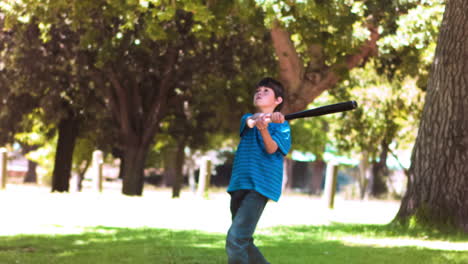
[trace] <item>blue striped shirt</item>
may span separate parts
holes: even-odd
[[[278,201],[281,195],[283,175],[283,158],[288,152],[291,146],[290,126],[286,120],[283,124],[275,123],[270,123],[268,127],[269,132],[272,138],[278,144],[278,150],[272,154],[268,154],[265,149],[264,142],[259,130],[255,127],[250,129],[246,124],[246,119],[253,114],[246,114],[241,118],[240,133],[241,139],[236,152],[233,167],[230,183],[227,191],[230,192],[238,190],[254,190],[268,198],[274,201]]]

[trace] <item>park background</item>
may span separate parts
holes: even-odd
[[[252,99],[255,83],[267,75],[282,81],[286,89],[284,114],[349,100],[358,101],[358,108],[348,112],[291,121],[293,146],[284,163],[284,194],[279,203],[269,203],[259,226],[258,241],[272,263],[446,263],[466,263],[468,219],[466,105],[464,32],[468,32],[465,2],[435,0],[237,1],[153,0],[63,1],[5,0],[0,3],[0,140],[3,158],[0,195],[3,207],[0,243],[0,263],[82,263],[87,262],[150,263],[224,263],[224,234],[229,226],[229,195],[225,192],[237,143],[240,116],[253,110]],[[338,179],[333,210],[323,197],[328,168],[336,168]]]

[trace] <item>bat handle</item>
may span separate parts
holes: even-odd
[[[253,128],[256,124],[256,120],[248,118],[247,120],[247,124],[249,128]],[[257,117],[260,118],[265,118],[265,121],[268,123],[272,122],[271,121],[271,114],[267,114],[263,117],[264,116]]]

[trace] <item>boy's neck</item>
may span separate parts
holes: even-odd
[[[276,106],[272,106],[274,107],[269,107],[257,108],[257,109],[260,113],[269,114],[273,113]]]

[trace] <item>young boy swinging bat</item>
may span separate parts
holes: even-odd
[[[232,218],[232,223],[226,238],[226,249],[229,264],[268,263],[254,243],[253,235],[264,208],[268,200],[278,201],[282,190],[283,166],[283,159],[290,149],[291,144],[290,127],[283,114],[279,112],[283,103],[284,91],[282,84],[271,78],[264,78],[256,86],[256,91],[254,95],[254,104],[257,109],[257,114],[247,114],[242,117],[240,127],[240,133],[241,139],[235,157],[230,183],[227,191],[231,196],[231,202],[230,206]],[[247,126],[248,121],[252,127]]]
[[[291,139],[289,123],[284,120],[290,120],[298,118],[323,115],[355,109],[357,105],[356,101],[351,101],[330,105],[290,114],[285,116],[279,112],[283,104],[284,89],[281,83],[271,78],[264,78],[256,86],[256,91],[254,95],[254,104],[257,109],[258,113],[254,114],[247,114],[242,117],[240,127],[240,133],[241,139],[235,156],[233,169],[228,191],[231,196],[231,202],[230,206],[232,218],[232,223],[226,238],[226,248],[229,264],[268,263],[254,243],[253,235],[264,208],[268,200],[278,201],[282,190],[283,159],[291,147]]]

